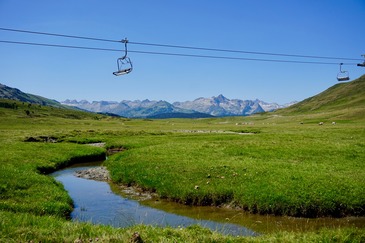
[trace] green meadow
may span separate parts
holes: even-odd
[[[164,132],[127,137],[121,139],[128,149],[124,152],[111,157],[106,164],[111,171],[113,180],[118,183],[139,186],[146,190],[155,192],[162,197],[185,204],[218,206],[226,204],[254,213],[310,217],[360,215],[364,215],[365,189],[365,172],[363,162],[365,158],[364,128],[359,124],[344,125],[342,124],[322,126],[315,124],[302,125],[295,123],[276,124],[271,122],[272,118],[258,119],[252,123],[268,123],[264,125],[252,125],[240,130],[235,123],[242,123],[242,117],[216,120],[207,120],[196,122],[198,126],[206,122],[204,130]],[[174,126],[184,126],[186,121],[170,121],[165,124],[165,130]],[[145,122],[150,125],[156,121]]]
[[[74,163],[105,159],[106,149],[123,147],[123,151],[110,156],[104,163],[111,173],[112,180],[116,183],[138,187],[146,191],[157,193],[159,197],[186,205],[222,206],[252,213],[314,218],[321,217],[350,217],[365,216],[365,104],[356,100],[358,107],[338,100],[335,104],[339,109],[322,108],[326,105],[332,108],[333,102],[327,102],[319,109],[300,111],[305,106],[299,106],[286,110],[245,117],[235,117],[200,119],[174,119],[158,120],[117,118],[77,111],[18,102],[9,100],[0,100],[0,217],[0,242],[119,242],[128,242],[134,232],[139,232],[144,242],[345,242],[365,242],[365,227],[324,228],[305,232],[280,231],[255,237],[241,237],[225,236],[197,226],[179,229],[139,225],[125,228],[71,222],[69,218],[73,204],[63,186],[46,174]],[[94,147],[87,144],[105,142],[105,148]]]

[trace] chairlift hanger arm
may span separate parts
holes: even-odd
[[[123,57],[121,58],[124,59],[127,57],[127,51],[128,53],[127,46],[128,41],[129,42],[127,38],[124,39],[120,41],[125,44],[125,53]]]
[[[343,73],[342,68],[343,63],[340,63],[340,72]]]

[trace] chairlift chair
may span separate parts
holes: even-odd
[[[123,57],[117,59],[117,64],[118,70],[115,72],[112,73],[116,76],[120,76],[125,74],[129,74],[133,69],[133,66],[131,61],[129,57],[127,57],[127,45],[128,41],[126,37],[125,39],[121,41],[121,42],[125,44],[125,53]]]
[[[342,71],[342,67],[343,63],[340,63],[340,71],[337,75],[337,80],[340,81],[346,81],[350,80],[349,73],[348,71]]]
[[[364,59],[363,63],[360,63],[356,65],[360,67],[365,67],[365,61]],[[362,55],[365,60],[365,54]]]
[[[125,74],[129,74],[133,69],[132,63],[130,59],[131,58],[125,57],[121,57],[123,58],[118,58],[117,61],[118,71],[112,73],[116,76],[120,76]]]

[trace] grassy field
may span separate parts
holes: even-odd
[[[186,204],[199,205],[214,205],[229,204],[255,213],[312,217],[331,216],[364,215],[365,189],[365,172],[364,168],[365,154],[364,131],[360,124],[328,126],[290,124],[277,124],[244,126],[245,133],[253,130],[253,134],[225,133],[216,133],[218,124],[212,124],[213,128],[204,132],[193,133],[185,131],[172,133],[148,134],[134,138],[126,138],[123,144],[129,147],[127,151],[111,157],[106,164],[110,170],[115,181],[125,184],[135,184],[147,190],[155,191],[162,197]],[[241,118],[229,118],[221,121],[225,122],[221,127],[222,131],[241,131],[236,124]],[[173,126],[180,126],[176,121]]]
[[[73,223],[67,220],[72,208],[72,201],[59,183],[45,174],[72,163],[104,158],[105,149],[88,146],[87,143],[106,142],[106,148],[123,147],[124,151],[110,157],[106,164],[115,182],[138,186],[146,190],[157,192],[161,197],[186,204],[199,205],[228,205],[255,213],[314,217],[329,216],[365,215],[365,118],[362,114],[348,109],[349,114],[360,114],[347,117],[335,111],[295,115],[277,112],[249,117],[239,117],[204,119],[134,120],[106,117],[99,115],[2,100],[2,104],[9,103],[0,107],[0,152],[0,242],[48,241],[71,242],[78,241],[128,241],[134,232],[138,231],[145,242],[291,242],[295,241],[304,242],[312,241],[365,242],[365,228],[326,229],[310,232],[277,232],[254,238],[224,236],[196,226],[183,229],[162,228],[147,226],[138,226],[122,229],[87,224]],[[318,126],[319,121],[325,124]]]

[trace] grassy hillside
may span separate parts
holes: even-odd
[[[108,117],[102,114],[99,114],[72,109],[61,107],[44,105],[33,103],[26,102],[22,102],[15,100],[4,99],[0,98],[0,109],[0,116],[4,116],[18,118],[49,118],[53,119],[58,118],[81,119],[100,119]]]
[[[325,117],[332,116],[333,118],[346,119],[365,119],[365,74],[359,78],[353,81],[345,83],[340,83],[333,86],[319,94],[304,100],[294,105],[276,112],[277,114],[296,115],[322,115]]]
[[[7,99],[36,104],[46,106],[50,106],[63,108],[67,108],[67,106],[64,106],[58,102],[58,101],[46,98],[36,95],[25,93],[21,91],[18,89],[9,87],[0,83],[0,99]]]

